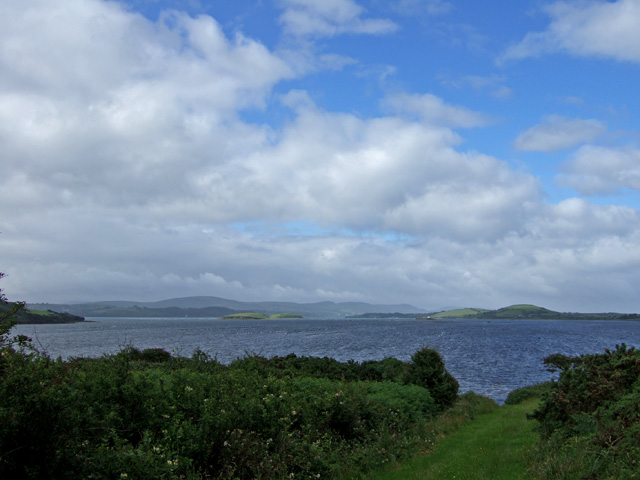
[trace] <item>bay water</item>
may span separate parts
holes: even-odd
[[[93,357],[115,353],[128,345],[141,349],[160,347],[176,355],[189,356],[198,348],[225,363],[246,355],[257,354],[267,357],[288,355],[330,357],[340,361],[379,360],[389,356],[408,361],[412,353],[423,347],[434,348],[444,357],[446,367],[459,382],[462,392],[471,391],[487,396],[501,403],[511,390],[551,379],[554,375],[546,370],[541,360],[551,354],[577,355],[603,352],[625,342],[629,346],[640,346],[640,321],[487,320],[335,319],[230,320],[195,318],[87,318],[87,322],[72,324],[44,325],[18,325],[11,332],[30,336],[37,348],[48,353],[52,358]]]

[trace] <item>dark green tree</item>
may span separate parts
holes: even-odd
[[[422,348],[414,353],[407,368],[405,376],[405,383],[409,383],[422,386],[428,389],[435,402],[442,411],[452,405],[457,400],[459,385],[457,381],[445,368],[444,362],[440,355],[437,351],[427,348]]]
[[[9,333],[12,327],[16,324],[18,313],[23,310],[25,306],[24,302],[17,302],[9,303],[2,290],[0,287],[0,349],[7,347],[15,343],[22,343],[27,337],[19,336],[14,338],[10,338]],[[0,272],[0,279],[6,276],[4,273]]]

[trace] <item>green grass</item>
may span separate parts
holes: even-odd
[[[472,308],[462,308],[460,309],[455,309],[437,313],[431,316],[434,318],[457,318],[474,315],[480,313],[488,311],[484,309]]]
[[[397,469],[381,473],[370,478],[377,480],[443,480],[447,479],[466,480],[502,480],[526,479],[529,462],[529,453],[535,444],[537,436],[533,431],[534,423],[526,419],[526,414],[532,412],[539,403],[539,399],[531,399],[521,404],[503,406],[478,416],[471,422],[462,426],[458,430],[442,439],[436,446],[432,453],[415,458],[403,464]]]
[[[28,309],[27,311],[30,313],[45,316],[55,316],[55,313],[50,311],[36,310]]]
[[[227,315],[221,318],[226,319],[265,319],[269,318],[265,315],[261,313],[251,312],[242,312],[244,313],[239,313]]]

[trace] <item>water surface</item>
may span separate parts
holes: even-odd
[[[107,353],[115,353],[125,346],[132,345],[140,349],[160,347],[179,355],[190,356],[197,347],[225,363],[244,355],[256,353],[268,357],[292,353],[308,356],[331,357],[341,361],[354,360],[358,362],[393,357],[407,361],[413,352],[424,346],[438,350],[444,358],[447,368],[459,382],[462,391],[474,391],[502,402],[510,390],[553,378],[545,369],[541,359],[553,353],[572,355],[603,352],[605,348],[614,348],[618,344],[640,346],[640,322],[608,321],[506,320],[450,320],[422,321],[402,319],[306,320],[293,319],[271,320],[235,320],[179,318],[146,319],[116,318],[88,318],[85,323],[58,325],[22,325],[15,328],[15,332],[31,336],[36,344],[54,357],[95,357]]]

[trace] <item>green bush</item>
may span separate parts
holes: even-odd
[[[544,382],[542,383],[528,386],[517,389],[510,392],[505,401],[505,405],[515,405],[523,402],[531,398],[541,397],[541,396],[549,392],[553,385],[553,382]]]

